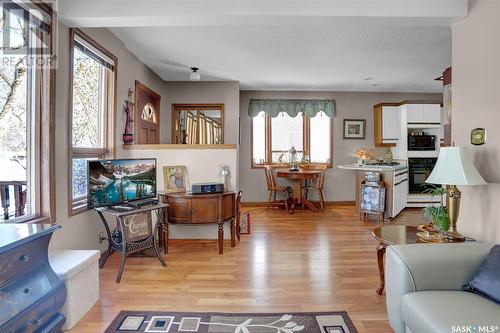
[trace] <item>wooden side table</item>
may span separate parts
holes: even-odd
[[[378,295],[382,295],[384,290],[385,284],[384,261],[384,256],[386,251],[386,247],[392,245],[414,244],[419,243],[428,243],[428,242],[418,237],[417,234],[418,230],[416,226],[398,225],[388,225],[375,228],[372,233],[373,236],[379,243],[377,247],[377,258],[380,281],[380,286],[376,291]],[[452,240],[444,240],[439,243],[451,243],[462,242],[464,241]]]
[[[169,206],[164,216],[165,247],[163,251],[168,252],[168,225],[174,225],[197,226],[209,224],[217,224],[218,246],[219,255],[224,253],[224,223],[229,222],[231,226],[231,247],[236,247],[236,226],[235,191],[227,191],[222,193],[194,194],[186,192],[176,193],[168,193],[160,192],[159,197],[162,202],[168,203]]]
[[[130,254],[153,248],[156,256],[162,265],[167,266],[161,255],[156,244],[155,230],[154,232],[151,213],[156,212],[157,229],[161,238],[160,230],[163,230],[162,222],[162,218],[164,211],[169,205],[161,203],[160,204],[150,205],[139,208],[129,211],[119,211],[106,207],[95,208],[105,228],[107,235],[105,239],[109,242],[107,250],[102,256],[99,267],[103,268],[107,260],[113,252],[121,253],[121,260],[116,282],[120,283],[123,272],[126,258]],[[108,223],[104,215],[113,216],[116,220],[116,227],[115,232],[111,233]]]

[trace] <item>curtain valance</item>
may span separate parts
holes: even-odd
[[[322,110],[328,117],[335,117],[336,113],[335,100],[327,99],[323,100],[309,99],[251,99],[249,105],[248,113],[250,117],[254,117],[262,111],[272,117],[277,117],[281,111],[292,117],[296,117],[301,112],[310,117],[314,117]]]

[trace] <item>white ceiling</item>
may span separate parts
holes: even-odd
[[[165,80],[174,81],[188,80],[190,66],[199,67],[202,80],[239,80],[242,89],[289,90],[376,91],[437,92],[442,91],[441,83],[433,80],[451,63],[451,32],[450,25],[467,14],[467,0],[277,0],[205,0],[201,2],[195,0],[171,1],[149,0],[136,1],[122,0],[59,0],[59,14],[67,25],[85,27],[106,26],[124,42],[127,48]]]

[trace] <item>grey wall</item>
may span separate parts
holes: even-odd
[[[171,143],[171,104],[210,103],[224,103],[224,143],[229,144],[237,144],[239,133],[238,127],[239,119],[239,82],[232,81],[218,82],[214,81],[182,82],[168,81],[164,83],[165,107],[165,112],[163,112],[160,120],[161,124],[161,143]]]
[[[250,98],[287,98],[328,99],[336,99],[337,115],[334,119],[333,140],[333,158],[334,168],[327,171],[325,201],[350,201],[355,199],[355,177],[353,171],[339,169],[335,166],[355,163],[355,151],[361,147],[374,147],[373,136],[373,105],[383,102],[399,102],[405,100],[442,100],[442,94],[387,93],[349,92],[313,92],[269,91],[241,91],[240,96],[241,131],[242,142],[240,148],[240,187],[244,192],[243,201],[248,202],[261,202],[266,201],[266,187],[263,169],[252,169],[250,163],[251,159],[250,142],[251,119],[247,113],[248,105]],[[343,140],[343,120],[345,119],[366,119],[366,140]]]
[[[56,166],[56,222],[62,226],[62,230],[58,231],[51,242],[51,246],[55,248],[80,249],[96,249],[103,246],[98,244],[97,231],[103,228],[96,213],[92,211],[83,213],[70,217],[68,215],[68,148],[70,141],[68,137],[69,89],[69,70],[70,66],[69,51],[69,29],[60,22],[58,28],[58,67],[56,71]],[[154,73],[125,48],[124,44],[107,29],[99,28],[81,29],[87,34],[117,57],[118,57],[116,137],[117,151],[118,155],[122,143],[121,138],[124,126],[123,102],[127,97],[128,88],[134,89],[136,79],[141,81],[155,91],[161,94],[164,101],[164,82]],[[164,102],[161,108],[164,109]]]
[[[458,224],[459,231],[476,239],[483,241],[500,242],[500,168],[500,124],[499,120],[500,100],[500,41],[499,37],[500,27],[500,2],[496,0],[474,0],[469,2],[469,16],[452,27],[452,71],[452,139],[458,146],[467,146],[473,155],[475,164],[479,171],[488,183],[488,186],[460,186],[462,193],[461,207]],[[470,143],[470,131],[478,127],[487,128],[487,141],[485,145],[473,147]]]

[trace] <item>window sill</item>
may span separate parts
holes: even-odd
[[[29,215],[27,216],[23,216],[7,220],[4,220],[0,222],[0,224],[5,224],[9,223],[13,224],[20,223],[32,223],[47,224],[51,224],[51,221],[49,217],[42,217],[34,215]]]

